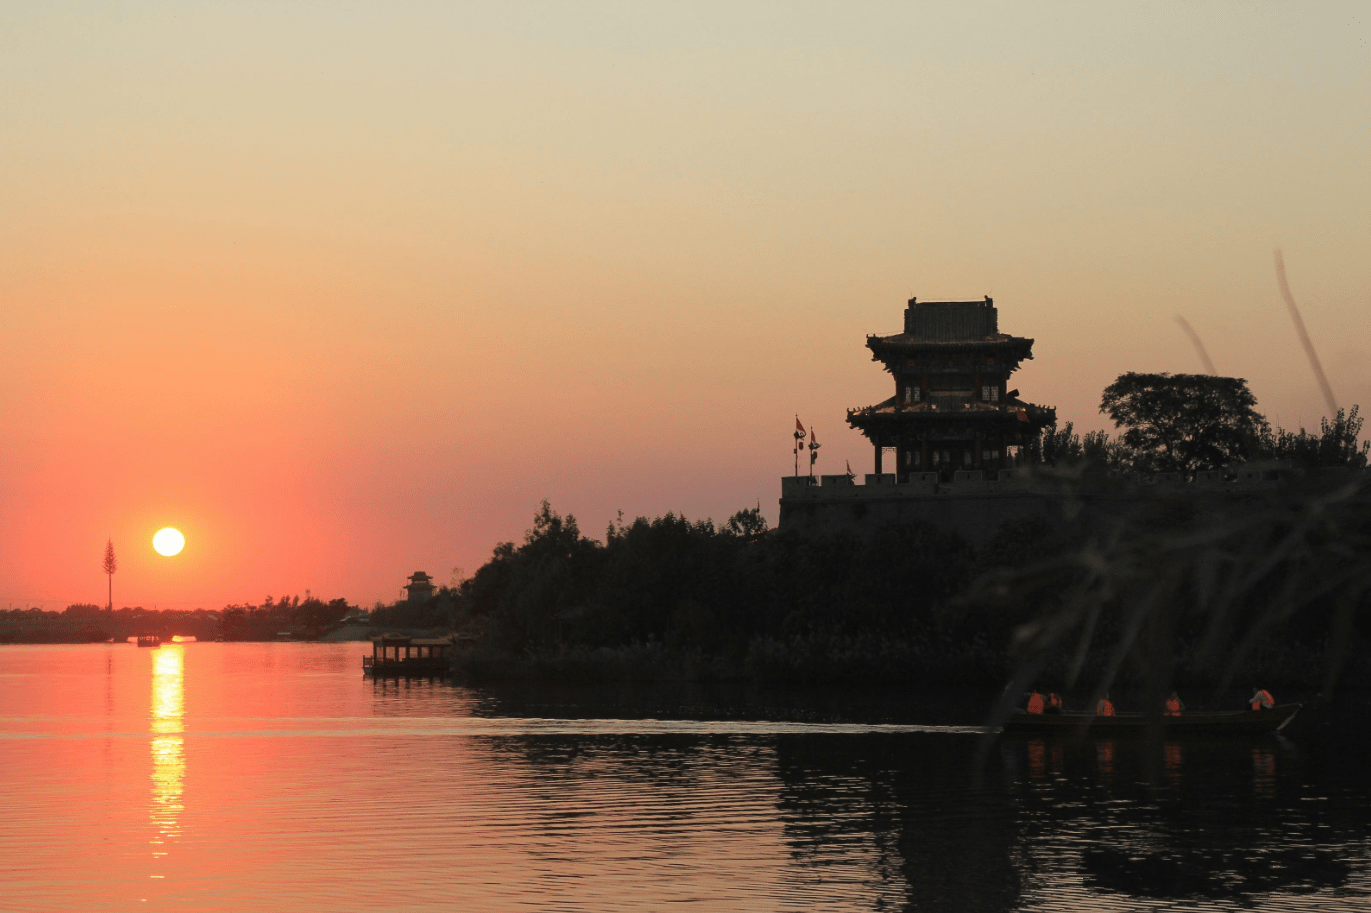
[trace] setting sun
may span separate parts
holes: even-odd
[[[182,551],[185,543],[184,537],[180,531],[170,527],[159,530],[153,537],[153,547],[161,555],[170,557],[176,555]]]

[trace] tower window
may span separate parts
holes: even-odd
[[[986,402],[999,402],[999,390],[998,385],[984,385],[982,388],[982,400]]]

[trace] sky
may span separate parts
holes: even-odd
[[[900,332],[906,299],[996,299],[1001,330],[1037,340],[1013,385],[1081,430],[1113,427],[1097,410],[1101,390],[1122,371],[1201,371],[1176,314],[1193,324],[1220,373],[1244,377],[1274,425],[1315,427],[1326,410],[1281,298],[1272,263],[1276,246],[1340,406],[1371,402],[1371,104],[1371,14],[1363,4],[555,3],[91,3],[0,4],[0,607],[105,603],[104,542],[119,554],[114,604],[204,609],[288,594],[392,601],[415,569],[446,583],[481,566],[497,542],[521,538],[542,498],[598,538],[616,514],[724,519],[756,504],[774,525],[796,414],[821,441],[818,472],[871,471],[872,449],[845,422],[845,410],[882,401],[894,388],[864,346],[866,334]],[[154,554],[150,536],[167,524],[183,530],[188,546],[174,559]]]

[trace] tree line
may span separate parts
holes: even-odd
[[[1244,379],[1209,375],[1125,373],[1103,391],[1100,408],[1121,431],[1115,439],[1102,430],[1079,435],[1070,421],[1060,428],[1051,425],[1024,447],[1027,463],[1051,466],[1090,466],[1120,472],[1178,472],[1192,479],[1197,472],[1224,469],[1243,462],[1270,461],[1303,470],[1329,467],[1366,468],[1371,442],[1360,441],[1363,421],[1356,406],[1321,419],[1318,433],[1274,428],[1256,408],[1257,402]]]
[[[537,659],[581,653],[595,669],[582,670],[592,678],[615,663],[614,650],[659,667],[636,670],[649,677],[671,672],[660,663],[707,665],[709,677],[842,678],[881,675],[871,664],[874,654],[883,652],[892,668],[906,663],[915,652],[935,653],[939,642],[955,640],[972,621],[966,614],[949,612],[950,600],[976,573],[977,557],[962,539],[915,523],[871,539],[848,536],[800,537],[769,531],[759,508],[741,510],[721,526],[675,514],[611,523],[602,542],[583,534],[574,516],[559,514],[544,500],[522,542],[499,543],[490,560],[452,592],[460,623],[492,654],[490,672],[496,674],[514,658]]]
[[[266,597],[261,604],[232,604],[220,610],[146,609],[140,606],[115,609],[84,603],[68,605],[61,613],[31,609],[0,610],[0,643],[90,643],[124,639],[141,634],[155,634],[167,639],[174,635],[193,636],[200,640],[274,640],[286,632],[296,639],[317,639],[336,629],[347,617],[358,615],[358,608],[342,598],[325,601],[309,595],[302,600],[299,596]]]
[[[1106,611],[1089,629],[1089,648],[1073,671],[1051,666],[1051,658],[1025,651],[1025,634],[1055,615],[1069,595],[1123,570],[1169,581],[1181,601],[1206,586],[1186,576],[1216,573],[1185,563],[1206,555],[1225,567],[1222,551],[1171,549],[1172,540],[1229,542],[1237,531],[1266,530],[1269,543],[1278,543],[1313,495],[1297,485],[1272,501],[1233,502],[1220,512],[1186,499],[1152,505],[1145,518],[1126,520],[1103,541],[1097,528],[1042,517],[1006,522],[990,541],[975,549],[955,534],[916,522],[853,533],[801,536],[769,529],[759,509],[740,510],[721,526],[675,514],[610,523],[602,541],[585,536],[573,516],[561,516],[544,500],[521,542],[501,542],[473,576],[443,593],[455,620],[476,642],[461,661],[467,674],[597,678],[738,677],[768,680],[1002,682],[1024,656],[1061,680],[1091,673],[1102,681],[1128,672],[1114,651],[1133,651],[1129,624]],[[1193,473],[1263,459],[1307,469],[1337,466],[1364,470],[1368,458],[1357,407],[1323,422],[1318,433],[1272,431],[1243,380],[1200,375],[1124,374],[1104,391],[1101,407],[1121,428],[1116,440],[1103,431],[1078,436],[1070,425],[1048,429],[1025,449],[1032,464],[1130,471]],[[1266,619],[1267,652],[1245,653],[1271,674],[1297,678],[1315,667],[1328,639],[1331,610],[1325,600],[1285,614],[1274,591],[1250,590],[1247,605]],[[1181,674],[1199,674],[1181,643],[1199,643],[1208,620],[1183,613],[1166,621]],[[1286,590],[1320,563],[1289,564],[1297,550],[1280,552],[1257,568],[1273,567]],[[1359,594],[1345,595],[1344,632],[1371,626],[1366,600]],[[1117,594],[1096,599],[1097,608],[1147,591],[1135,580]],[[1119,570],[1099,568],[1098,556],[1105,545],[1120,557]],[[1169,566],[1147,570],[1147,555],[1170,554]],[[1337,534],[1319,525],[1320,543]]]

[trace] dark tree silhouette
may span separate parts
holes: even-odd
[[[1103,431],[1091,431],[1082,436],[1074,432],[1074,423],[1068,422],[1059,430],[1055,423],[1044,428],[1040,435],[1029,438],[1024,446],[1023,455],[1030,464],[1065,467],[1083,463],[1109,469],[1123,469],[1126,456],[1119,443],[1110,441],[1108,433]]]
[[[729,535],[745,537],[754,537],[764,534],[768,531],[768,525],[760,510],[760,504],[757,508],[740,510],[731,517],[723,528],[723,532]]]
[[[1104,390],[1100,407],[1123,431],[1121,440],[1131,451],[1133,466],[1144,471],[1182,472],[1191,475],[1198,471],[1215,469],[1260,455],[1262,439],[1270,434],[1266,420],[1255,410],[1256,402],[1244,379],[1190,374],[1143,374],[1130,372],[1120,376]]]
[[[107,540],[107,544],[104,555],[103,564],[103,569],[109,579],[109,597],[108,608],[112,612],[112,578],[118,567],[117,560],[112,544],[112,540]]]
[[[1264,446],[1271,456],[1301,468],[1347,467],[1360,470],[1367,466],[1371,443],[1359,440],[1364,420],[1359,415],[1359,406],[1353,406],[1350,413],[1338,408],[1332,422],[1326,417],[1321,419],[1320,434],[1308,433],[1302,427],[1298,433],[1278,429],[1264,439]]]

